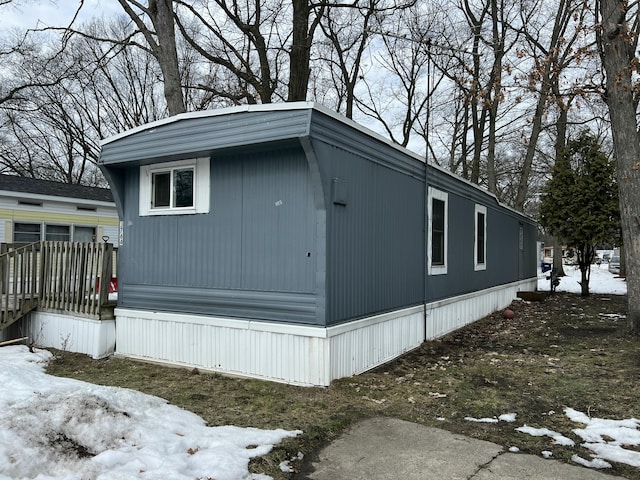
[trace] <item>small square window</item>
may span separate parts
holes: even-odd
[[[210,185],[209,170],[209,159],[207,158],[144,166],[141,167],[140,184],[140,215],[158,215],[208,213],[209,209],[209,189]]]
[[[173,169],[163,172],[152,172],[152,208],[192,208],[194,205],[193,185],[194,175],[194,168],[186,169]]]

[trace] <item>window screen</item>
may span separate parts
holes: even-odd
[[[50,241],[70,241],[70,227],[63,225],[45,225],[45,240]]]
[[[19,243],[33,243],[41,241],[41,224],[18,223],[14,223],[14,242]]]

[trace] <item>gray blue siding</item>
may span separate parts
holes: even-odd
[[[447,275],[430,275],[427,279],[427,302],[434,301],[534,277],[536,276],[535,247],[537,231],[536,225],[525,217],[498,204],[495,198],[482,190],[435,168],[429,167],[427,173],[428,185],[448,193],[448,244]],[[475,205],[481,205],[487,208],[486,231],[487,245],[485,270],[474,271]],[[524,236],[524,250],[520,251],[519,234],[522,225]]]
[[[321,163],[326,189],[330,179],[337,178],[345,184],[346,204],[335,204],[330,197],[327,206],[327,324],[340,323],[351,319],[422,303],[424,296],[424,235],[422,219],[424,215],[424,183],[415,178],[372,162],[364,157],[321,142],[314,142],[317,155],[327,160]]]
[[[152,308],[231,316],[245,316],[251,311],[251,318],[282,319],[284,310],[299,322],[315,323],[315,294],[317,259],[314,195],[305,158],[301,148],[272,148],[258,154],[245,151],[233,153],[214,154],[211,158],[211,205],[209,214],[138,217],[138,167],[130,168],[125,175],[127,207],[124,218],[124,244],[121,251],[122,267],[121,306],[136,308]]]
[[[536,277],[535,223],[497,203],[493,196],[437,168],[425,165],[419,158],[310,103],[255,111],[235,110],[217,114],[177,117],[111,140],[104,145],[100,163],[111,184],[124,226],[124,242],[120,251],[120,307],[329,326],[381,313]],[[210,212],[205,214],[154,216],[138,216],[139,166],[197,157],[210,158]],[[449,193],[448,274],[426,275],[425,196],[429,185]],[[474,272],[474,204],[487,207],[487,269]],[[519,228],[524,231],[524,250],[519,250]]]

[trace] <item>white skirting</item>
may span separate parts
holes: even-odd
[[[426,339],[431,340],[442,336],[504,308],[510,304],[520,291],[534,291],[537,287],[537,278],[534,278],[471,293],[427,304],[427,326]]]
[[[520,290],[535,289],[537,278],[431,303],[426,306],[426,334],[425,329],[425,307],[421,305],[370,317],[328,328],[173,313],[147,311],[119,308],[115,309],[117,354],[130,357],[165,363],[194,367],[231,374],[265,379],[301,385],[328,386],[332,380],[360,373],[385,363],[418,346],[426,339],[436,338],[481,318],[510,304]]]
[[[41,311],[33,311],[19,322],[20,336],[29,336],[31,341],[37,345],[45,348],[49,347],[89,355],[96,359],[105,357],[115,353],[115,320],[96,320],[64,314]]]
[[[247,320],[133,310],[117,308],[115,312],[117,324],[117,355],[201,368],[230,374],[246,376],[302,385],[327,386],[334,379],[366,371],[420,345],[424,338],[423,306],[419,306],[380,315],[330,328],[271,323]]]

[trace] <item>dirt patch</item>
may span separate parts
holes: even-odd
[[[507,447],[516,445],[524,452],[539,455],[541,451],[552,449],[556,459],[569,462],[573,453],[589,458],[589,452],[581,447],[557,448],[545,437],[531,437],[514,430],[524,424],[559,431],[571,436],[571,430],[580,426],[569,421],[562,412],[567,406],[596,417],[615,419],[640,418],[640,382],[640,339],[628,333],[625,321],[626,296],[595,295],[585,298],[571,294],[557,293],[540,302],[515,301],[511,306],[516,318],[506,319],[498,312],[443,338],[425,343],[417,349],[368,373],[335,381],[329,388],[307,388],[217,375],[159,366],[117,358],[94,360],[82,355],[62,354],[49,366],[49,373],[86,380],[94,383],[132,388],[164,398],[201,416],[212,425],[230,424],[263,428],[301,429],[305,435],[284,441],[268,456],[252,461],[252,469],[279,479],[292,478],[279,469],[280,462],[297,458],[290,465],[300,467],[299,451],[308,458],[358,420],[377,415],[385,415],[440,428],[494,442]],[[464,417],[494,417],[517,412],[517,422],[487,424],[471,422]],[[637,479],[638,469],[615,463],[608,473]]]

